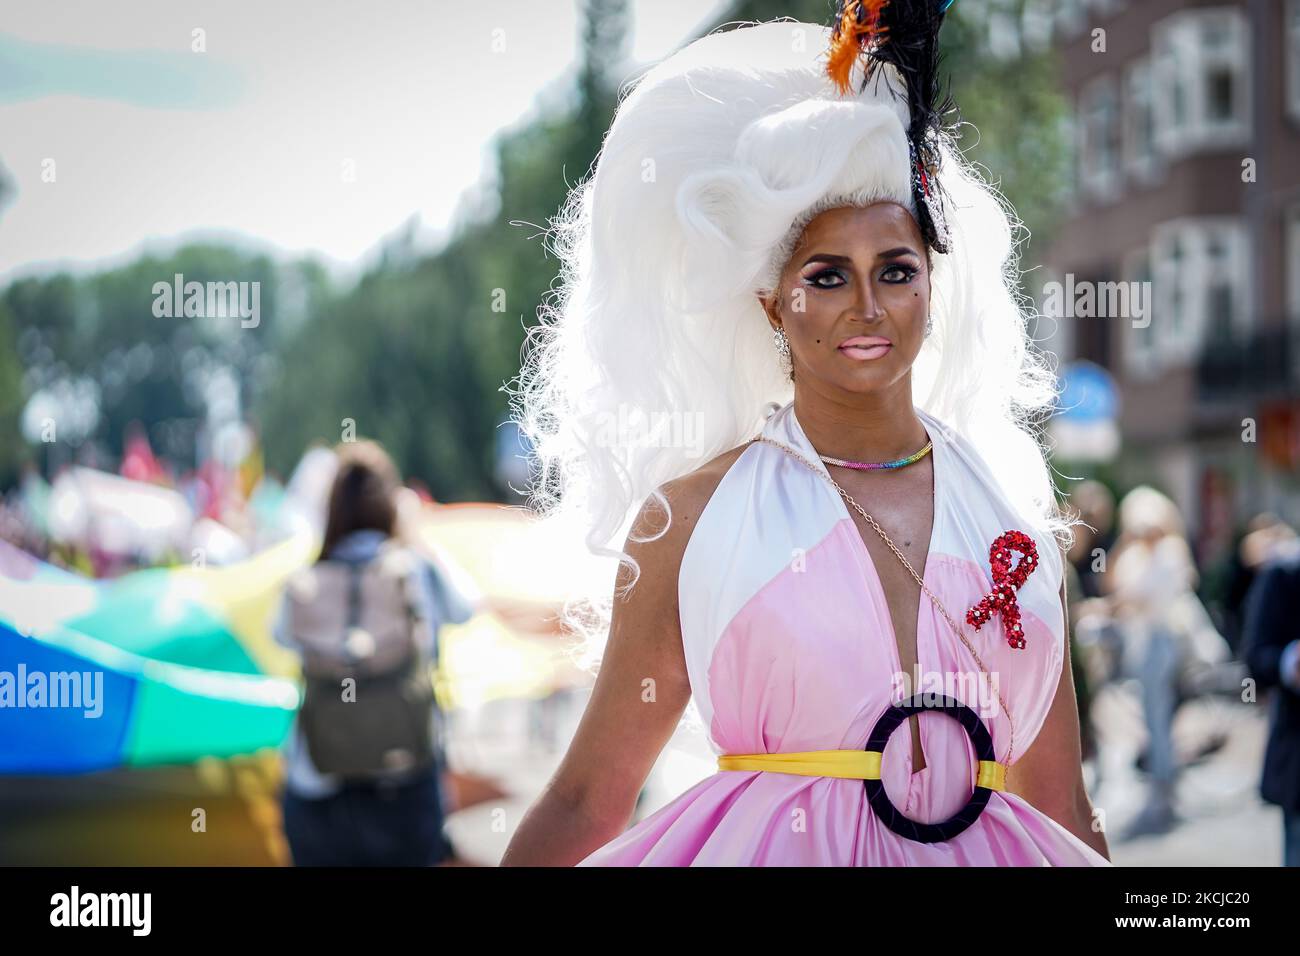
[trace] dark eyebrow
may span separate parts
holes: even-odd
[[[909,246],[899,246],[882,252],[878,254],[878,258],[884,259],[893,258],[902,255],[911,255],[920,259],[919,253]]]
[[[825,253],[819,253],[811,256],[799,267],[802,268],[814,262],[822,262],[832,265],[849,266],[853,264],[851,259],[845,256]],[[909,246],[899,246],[878,253],[877,259],[891,259],[903,255],[910,255],[920,259],[919,253]]]

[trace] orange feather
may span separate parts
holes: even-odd
[[[860,54],[881,38],[886,31],[880,24],[881,11],[890,0],[852,0],[844,4],[838,27],[834,34],[828,51],[827,72],[841,94],[849,93],[852,69]],[[864,15],[858,16],[860,8]]]

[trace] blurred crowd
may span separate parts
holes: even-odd
[[[47,479],[35,465],[26,465],[18,482],[0,497],[0,538],[40,559],[91,578],[108,580],[142,568],[182,565],[231,565],[306,527],[321,534],[325,502],[335,464],[334,453],[320,445],[308,448],[287,481],[266,470],[255,430],[241,425],[240,441],[206,455],[195,468],[182,469],[154,453],[144,428],[137,423],[128,428],[120,461],[110,464],[92,444],[76,461],[63,464]],[[410,481],[408,492],[422,501],[432,500],[425,486]]]
[[[1211,696],[1244,704],[1257,704],[1260,694],[1280,685],[1278,701],[1295,694],[1300,674],[1285,668],[1279,670],[1279,653],[1296,642],[1295,627],[1267,612],[1291,588],[1275,575],[1300,558],[1300,545],[1295,530],[1275,515],[1261,512],[1248,522],[1220,567],[1210,569],[1218,585],[1212,592],[1204,583],[1211,575],[1198,568],[1182,514],[1173,500],[1150,486],[1135,487],[1118,500],[1104,484],[1088,480],[1070,496],[1081,520],[1071,552],[1071,618],[1082,715],[1090,714],[1092,700],[1103,687],[1121,685],[1139,699],[1147,739],[1136,755],[1147,789],[1144,805],[1121,834],[1124,839],[1169,832],[1181,821],[1176,796],[1180,768],[1224,746],[1226,733],[1211,734],[1192,755],[1177,752],[1173,729],[1178,709],[1194,699]],[[1276,764],[1279,743],[1298,733],[1275,707],[1262,781],[1263,798],[1282,806],[1284,817],[1284,854],[1289,865],[1298,865],[1296,780],[1284,792],[1269,779],[1295,770]],[[1085,755],[1096,755],[1097,745],[1092,721],[1083,720]],[[1287,746],[1300,748],[1300,738]]]

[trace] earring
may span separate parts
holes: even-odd
[[[933,314],[932,313],[927,316],[927,322],[924,331],[924,336],[929,337],[933,330],[934,322]]]
[[[790,361],[790,350],[787,336],[783,328],[778,328],[773,331],[773,339],[776,350],[780,359],[784,365],[788,365]]]

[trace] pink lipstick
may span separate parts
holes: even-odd
[[[888,339],[878,336],[857,336],[845,340],[838,345],[838,350],[843,354],[853,359],[861,361],[876,359],[888,354],[892,348],[892,344]]]

